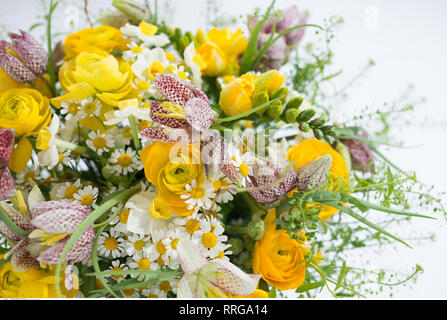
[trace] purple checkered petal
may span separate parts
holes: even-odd
[[[0,205],[2,209],[11,220],[14,224],[26,231],[30,232],[35,229],[35,228],[25,216],[16,210],[12,207],[8,205],[4,202],[0,202]]]
[[[209,103],[208,99],[205,93],[193,85],[188,82],[176,80],[175,78],[170,75],[164,74],[157,74],[155,82],[157,88],[160,93],[172,103],[182,106],[185,105],[188,100],[196,97],[201,98]]]
[[[23,83],[31,83],[35,80],[37,76],[26,67],[20,60],[13,56],[6,54],[0,54],[0,67],[10,76],[17,81]]]
[[[154,128],[145,128],[140,132],[140,136],[150,139],[167,143],[191,143],[191,136],[186,129],[178,129],[158,128]]]
[[[209,103],[201,98],[192,98],[185,104],[184,109],[186,116],[186,121],[190,124],[192,128],[200,132],[203,132],[210,128],[210,127],[214,122],[214,115]]]
[[[11,49],[13,48],[11,43],[3,40],[1,40],[0,43],[0,54],[7,54],[7,50],[5,49]]]
[[[39,264],[36,258],[29,252],[28,247],[30,243],[29,238],[24,238],[13,247],[8,253],[12,254],[11,259],[12,268],[18,272],[24,272],[33,267],[39,267]]]
[[[64,262],[68,262],[75,263],[81,261],[90,256],[94,239],[95,237],[95,233],[92,227],[89,227],[79,238],[64,258]],[[67,238],[60,241],[55,245],[43,251],[37,258],[37,260],[48,264],[57,264],[64,248],[69,238]]]
[[[173,128],[181,128],[186,126],[187,125],[186,121],[182,119],[178,119],[167,117],[163,117],[156,114],[164,114],[169,115],[169,112],[160,106],[160,102],[151,102],[150,114],[153,121],[166,126]]]
[[[1,168],[2,164],[2,160],[0,160],[0,200],[5,200],[14,196],[16,188],[14,180],[8,168],[9,167],[5,167]]]
[[[0,233],[4,235],[9,241],[16,242],[20,241],[23,238],[11,231],[3,221],[0,221]]]
[[[53,201],[49,201],[47,202],[43,202],[34,207],[32,211],[35,215],[31,222],[35,227],[48,233],[72,233],[84,220],[89,215],[90,211],[87,207],[76,203]],[[36,212],[41,212],[37,216]]]
[[[33,73],[37,75],[41,75],[45,72],[48,61],[48,56],[45,50],[43,50],[40,46],[36,46],[31,42],[20,40],[13,40],[14,49],[18,56],[22,61]]]
[[[221,167],[224,161],[227,156],[228,147],[226,142],[217,130],[208,130],[202,135],[201,144],[201,154],[202,162],[204,165],[205,173],[209,180],[216,180],[220,174]]]
[[[8,163],[10,155],[12,151],[14,144],[14,130],[12,129],[0,129],[0,159],[1,159],[6,163]]]

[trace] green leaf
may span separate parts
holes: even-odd
[[[340,287],[349,270],[350,269],[346,267],[346,261],[344,261],[341,269],[340,272],[335,289],[334,291],[338,290]]]
[[[263,25],[266,21],[268,19],[264,19],[260,21],[259,21],[254,28],[251,33],[249,41],[242,57],[240,72],[240,74],[243,74],[251,70],[250,68],[252,64],[254,56],[255,58],[256,56],[258,51],[257,49],[259,33]]]
[[[324,282],[322,281],[318,282],[307,283],[303,284],[294,291],[297,293],[301,293],[305,292],[322,287],[323,285],[324,287]]]
[[[277,296],[276,287],[274,286],[273,285],[269,293],[269,298],[276,298]]]

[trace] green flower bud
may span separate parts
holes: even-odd
[[[309,122],[310,126],[314,128],[318,128],[324,125],[326,122],[327,121],[325,117],[319,117]]]
[[[338,134],[338,132],[335,127],[331,125],[327,125],[320,128],[324,133],[325,134],[329,136],[336,137]]]
[[[184,52],[184,50],[190,43],[190,41],[188,37],[186,36],[182,36],[180,39],[179,44],[182,52],[183,50]]]
[[[323,134],[322,130],[318,129],[313,129],[314,136],[318,139],[321,140],[324,138],[324,132]]]
[[[257,107],[266,103],[269,101],[269,96],[267,90],[263,90],[261,91],[257,91],[253,94],[252,99],[252,103],[253,107]],[[258,114],[262,114],[268,109],[268,105],[267,105],[261,110],[257,111]]]
[[[303,101],[303,98],[301,97],[295,97],[291,99],[286,103],[285,110],[294,109],[299,109]]]
[[[309,121],[315,114],[317,112],[313,109],[307,109],[303,111],[298,115],[297,121],[301,123],[301,122],[305,122]]]
[[[231,238],[226,242],[231,245],[230,249],[233,253],[235,255],[239,254],[244,248],[244,244],[242,240],[239,238]]]
[[[255,240],[259,240],[263,237],[265,229],[264,222],[263,220],[260,220],[256,221],[252,221],[248,224],[247,231],[248,235],[253,239]]]
[[[274,101],[273,104],[272,102],[268,108],[267,114],[272,118],[275,119],[279,117],[281,115],[282,111],[282,103],[279,101]]]
[[[332,163],[332,155],[328,154],[318,158],[303,169],[297,174],[297,186],[298,190],[303,191],[315,189],[323,185],[327,182],[327,175],[329,174]]]
[[[190,43],[194,41],[194,37],[192,33],[189,31],[188,30],[185,34],[189,40]]]
[[[299,125],[299,129],[303,132],[308,132],[310,129],[310,127],[308,123],[306,122],[304,122]]]
[[[348,172],[350,172],[352,167],[351,158],[350,154],[349,149],[346,145],[339,141],[338,141],[335,147],[336,151],[338,151],[344,159]]]
[[[175,38],[180,39],[182,36],[183,35],[181,29],[179,28],[175,28],[174,33]]]
[[[288,92],[288,88],[284,87],[282,87],[274,91],[270,94],[270,99],[272,100],[278,98],[282,100],[286,99]]]
[[[150,11],[148,7],[140,3],[130,0],[113,0],[112,5],[124,14],[131,20],[136,24],[140,23],[142,21],[150,21],[152,17],[151,16]]]
[[[297,117],[298,117],[299,111],[296,109],[292,109],[294,108],[287,110],[285,113],[286,122],[288,123],[292,123],[295,122]]]

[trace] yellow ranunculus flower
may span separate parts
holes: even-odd
[[[124,38],[120,30],[111,26],[107,26],[103,25],[95,28],[87,28],[69,35],[65,38],[64,49],[66,54],[65,59],[71,59],[75,57],[80,53],[85,51],[88,52],[98,52],[105,51],[110,54],[115,49],[126,50],[130,40]]]
[[[40,269],[33,267],[25,272],[17,272],[13,270],[11,262],[8,262],[0,268],[0,298],[58,298],[55,286],[55,276],[53,271]],[[66,297],[73,298],[79,290],[73,289],[68,291],[63,284],[63,275],[61,278],[61,293]]]
[[[251,98],[255,89],[254,80],[254,76],[248,73],[234,80],[228,84],[221,90],[220,95],[219,103],[226,116],[233,116],[247,111],[252,109],[252,102]]]
[[[329,183],[335,183],[335,182],[347,184],[349,181],[349,174],[343,157],[327,143],[317,139],[308,139],[301,142],[296,146],[289,147],[287,158],[290,162],[295,162],[294,167],[296,168],[300,168],[324,155],[330,154],[332,157],[332,162],[330,170],[330,179]],[[321,211],[318,217],[322,220],[326,220],[336,213],[339,210],[327,205],[322,205]],[[338,187],[330,187],[334,191],[338,190]]]
[[[186,184],[191,184],[191,180],[196,180],[199,185],[203,182],[204,176],[200,159],[200,151],[198,145],[188,145],[173,143],[166,143],[158,141],[151,144],[141,151],[140,155],[144,165],[145,174],[148,181],[155,185],[158,197],[175,213],[182,216],[189,216],[194,210],[188,210],[185,202],[180,196],[188,192],[185,188]]]
[[[14,128],[16,136],[28,136],[36,134],[39,130],[48,126],[51,120],[51,111],[48,98],[43,96],[39,91],[33,89],[23,88],[11,89],[2,93],[0,97],[0,128]]]
[[[125,61],[119,60],[105,52],[82,52],[75,58],[64,63],[59,72],[59,77],[62,88],[68,93],[60,97],[53,98],[51,101],[55,106],[59,108],[62,101],[73,100],[79,100],[93,96],[95,96],[101,100],[106,104],[113,106],[118,106],[118,101],[122,100],[133,92],[132,79],[133,76],[130,65]]]
[[[297,240],[291,239],[286,230],[277,230],[275,225],[276,213],[276,209],[272,208],[268,213],[264,220],[265,226],[264,236],[260,240],[256,242],[253,254],[253,272],[256,274],[261,274],[263,279],[280,290],[296,289],[302,284],[305,278],[306,267],[304,258],[307,248],[302,246]]]
[[[247,48],[248,40],[243,34],[240,28],[236,32],[232,32],[229,28],[221,29],[213,28],[205,35],[200,28],[195,38],[198,40],[199,45],[196,49],[194,60],[199,66],[203,74],[209,76],[216,76],[237,74],[239,69],[238,56]]]

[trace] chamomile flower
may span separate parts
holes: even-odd
[[[214,184],[216,195],[217,193],[216,201],[226,203],[233,200],[235,194],[237,193],[238,187],[234,184],[227,178],[226,177],[218,180],[213,183],[213,186]]]
[[[98,189],[95,187],[91,187],[93,186],[89,185],[79,190],[75,193],[73,194],[73,198],[78,202],[84,206],[96,208],[97,207],[96,202],[96,201],[98,194]]]
[[[131,288],[129,289],[125,289],[121,290],[121,292],[123,296],[123,298],[140,298],[140,292],[136,289]]]
[[[130,269],[147,271],[152,270],[150,271],[155,271],[159,269],[159,265],[156,263],[149,257],[142,256],[142,257],[134,259],[131,259],[128,263],[128,265]],[[147,280],[149,276],[144,274],[136,275],[132,274],[131,277],[136,278],[138,279],[136,280],[142,281]]]
[[[186,217],[179,218],[174,221],[174,223],[179,226],[175,230],[179,233],[184,234],[190,239],[200,228],[200,220],[197,215],[197,214]]]
[[[105,232],[101,233],[98,240],[98,250],[99,254],[105,257],[109,257],[110,256],[115,259],[121,257],[125,250],[124,242],[125,240],[120,236],[120,232],[113,228],[111,228],[109,233]]]
[[[56,195],[57,199],[66,200],[75,200],[74,195],[78,193],[78,192],[81,187],[81,183],[79,179],[74,182],[68,182],[61,184],[57,190]]]
[[[184,237],[187,237],[186,231],[183,229],[178,229],[170,231],[167,235],[166,238],[161,240],[163,245],[166,250],[166,255],[172,258],[173,259],[177,259],[177,245],[179,240]]]
[[[239,180],[242,187],[246,187],[247,183],[251,182],[249,175],[253,175],[253,170],[248,164],[251,162],[247,161],[249,157],[248,153],[241,155],[239,151],[240,150],[236,150],[231,158],[231,160],[232,164],[236,167],[239,173]]]
[[[153,285],[143,289],[142,293],[142,296],[149,298],[167,298],[167,292],[166,292],[162,289],[161,289],[159,285]]]
[[[186,204],[188,204],[188,210],[195,209],[193,208],[200,209],[198,208],[208,209],[213,205],[213,199],[215,196],[213,183],[205,182],[199,186],[196,180],[192,180],[190,184],[186,184],[185,188],[188,192],[180,196],[180,198],[184,199]]]
[[[138,259],[144,256],[146,252],[144,248],[148,247],[151,242],[149,237],[142,235],[137,234],[133,234],[133,235],[128,236],[126,245],[127,245],[126,251],[128,255],[134,259]]]
[[[84,99],[80,101],[80,104],[78,113],[80,117],[80,118],[84,118],[97,116],[98,117],[100,116],[102,104],[100,100],[92,97],[90,97]]]
[[[101,133],[100,129],[99,131],[91,131],[88,135],[89,139],[85,140],[88,147],[94,151],[99,155],[102,155],[103,152],[108,152],[113,148],[114,144],[112,139],[109,135]]]
[[[72,100],[67,100],[69,101],[65,101],[61,102],[61,107],[60,111],[66,121],[71,119],[75,119],[79,118],[80,104],[79,102],[76,102]]]
[[[129,270],[129,267],[125,264],[120,262],[120,260],[116,260],[111,262],[113,264],[108,268],[112,271],[116,271]],[[127,275],[122,275],[116,274],[118,275],[113,275],[111,276],[115,281],[119,283],[127,277]]]
[[[118,174],[126,175],[136,170],[141,170],[143,167],[141,160],[139,160],[135,151],[128,147],[126,150],[124,149],[115,150],[112,155],[111,158],[112,169]]]
[[[127,232],[127,224],[130,211],[128,208],[123,208],[110,222],[110,224],[114,226],[118,231],[123,232]],[[117,209],[117,207],[115,207],[111,209],[112,213],[115,214]]]
[[[35,181],[39,179],[39,175],[40,171],[38,167],[33,164],[31,167],[27,167],[16,175],[16,183],[19,184],[27,184],[31,182],[29,181]]]
[[[221,224],[215,217],[208,216],[200,220],[200,228],[197,233],[195,233],[193,237],[193,241],[204,251],[209,258],[218,256],[220,252],[226,249],[224,244],[228,239],[227,235],[223,235],[224,229]]]

